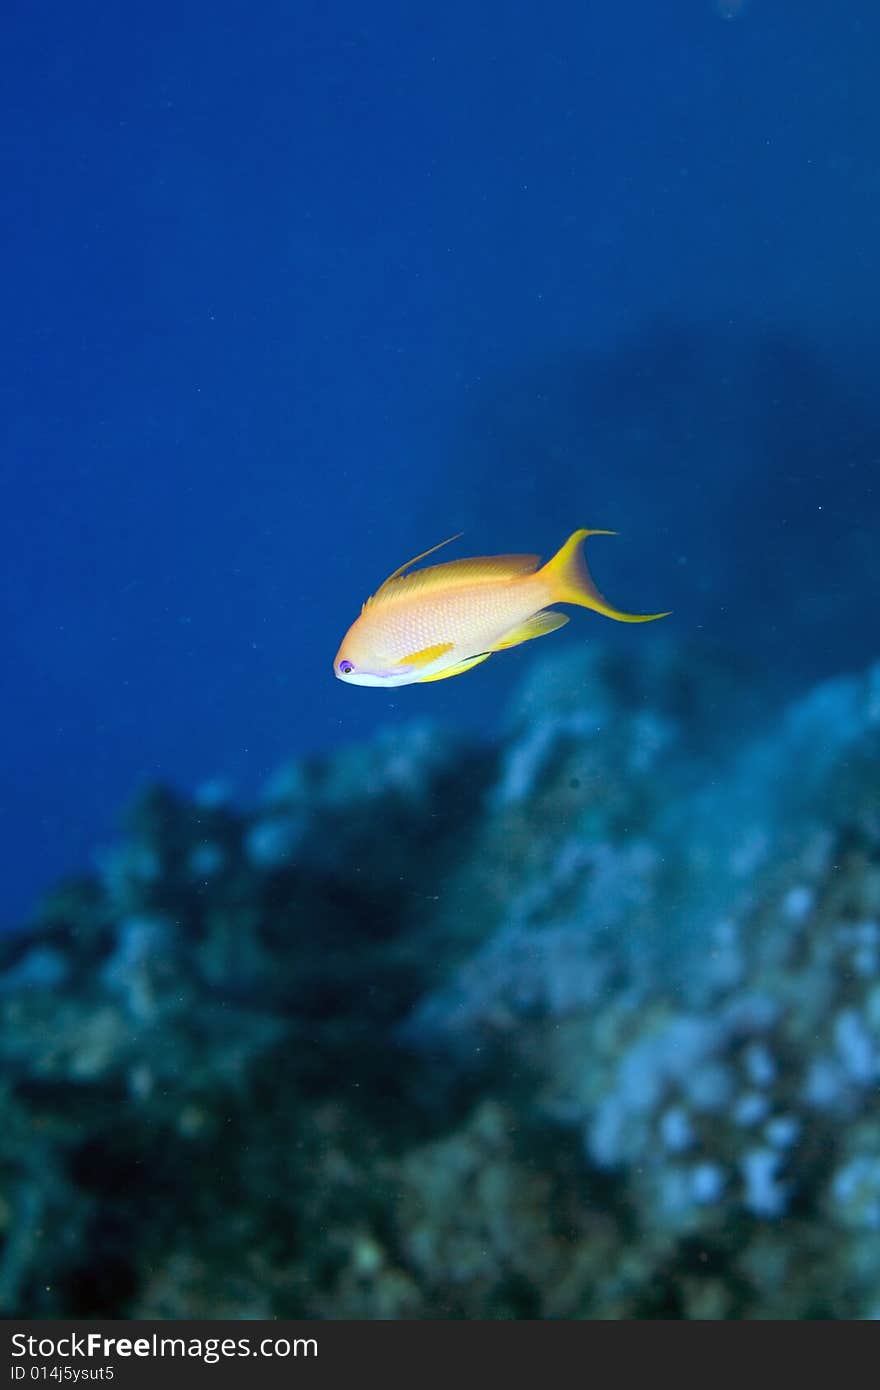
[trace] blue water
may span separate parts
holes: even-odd
[[[19,922],[59,872],[88,863],[136,785],[159,778],[185,788],[222,773],[248,798],[285,755],[333,747],[418,710],[491,733],[508,690],[534,656],[527,647],[456,682],[386,693],[342,687],[329,673],[338,638],[376,583],[410,555],[461,529],[463,553],[554,549],[574,526],[614,527],[622,534],[593,553],[598,580],[621,606],[675,609],[669,630],[740,648],[793,688],[876,655],[875,568],[880,411],[875,384],[880,198],[877,176],[879,11],[855,0],[556,4],[204,4],[131,6],[6,3],[1,23],[6,95],[2,153],[3,691],[2,791],[3,923]],[[611,626],[586,621],[547,641],[575,643]]]
[[[855,0],[559,0],[559,4],[156,0],[148,6],[6,0],[0,21],[4,106],[0,132],[0,485],[3,739],[0,743],[0,1316],[315,1318],[878,1318],[880,1313],[880,648],[877,625],[880,7]],[[335,681],[330,663],[363,600],[410,557],[461,531],[440,559],[521,551],[549,556],[580,527],[618,531],[587,543],[596,582],[619,609],[673,616],[637,627],[572,608],[565,630],[496,655],[460,679],[381,691]]]

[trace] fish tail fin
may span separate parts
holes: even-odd
[[[635,623],[651,621],[668,615],[668,613],[638,614],[627,613],[613,607],[598,590],[590,574],[582,548],[585,538],[597,535],[616,535],[614,531],[579,529],[573,533],[556,554],[543,567],[541,574],[551,587],[553,602],[565,602],[586,607],[617,621]]]

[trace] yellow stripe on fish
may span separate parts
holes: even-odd
[[[641,623],[663,617],[668,613],[632,614],[616,609],[603,597],[592,580],[582,551],[583,540],[592,535],[614,535],[611,531],[579,529],[543,567],[537,555],[504,555],[456,560],[411,571],[411,567],[457,537],[439,543],[395,570],[363,605],[361,613],[349,629],[336,656],[333,669],[339,679],[355,685],[391,687],[445,679],[465,672],[497,652],[552,632],[569,621],[568,616],[547,606],[558,602],[589,608],[619,622]]]

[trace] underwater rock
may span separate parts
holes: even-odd
[[[222,780],[206,784],[191,798],[157,787],[137,799],[121,842],[99,856],[97,872],[54,889],[27,928],[0,941],[0,1311],[4,1316],[317,1317],[875,1317],[880,1315],[880,668],[827,683],[786,708],[750,673],[715,654],[658,641],[633,654],[575,647],[529,669],[494,749],[416,722],[328,756],[282,767],[252,811],[236,807]]]

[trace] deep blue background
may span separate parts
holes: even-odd
[[[622,606],[675,608],[677,630],[738,645],[797,682],[875,655],[880,400],[875,389],[880,229],[880,8],[853,0],[753,0],[728,20],[712,0],[443,3],[156,3],[146,6],[6,0],[0,31],[6,100],[2,126],[3,742],[1,794],[4,922],[20,917],[52,876],[88,858],[136,784],[159,776],[185,786],[222,771],[248,795],[286,754],[329,746],[416,711],[488,728],[532,649],[506,654],[467,679],[390,693],[342,687],[329,674],[338,639],[369,590],[408,556],[458,529],[467,533],[457,553],[553,549],[575,525],[617,527],[622,538],[594,543],[596,577]],[[598,619],[579,616],[555,643],[622,634]],[[651,630],[625,630],[625,641],[652,641]]]

